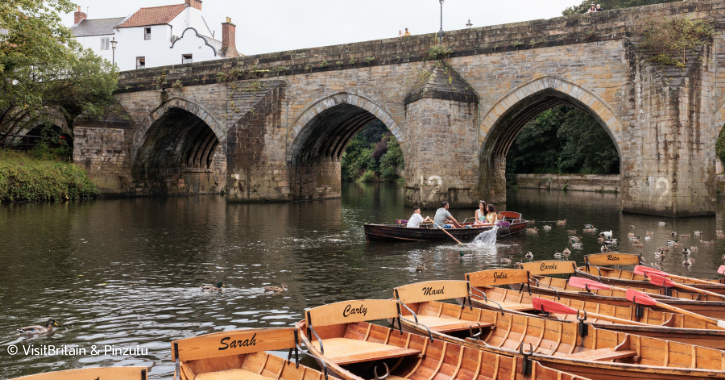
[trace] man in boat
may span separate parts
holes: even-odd
[[[434,218],[434,222],[438,225],[444,228],[451,228],[455,225],[456,228],[461,228],[460,224],[457,221],[450,213],[448,210],[449,208],[449,203],[444,200],[441,204],[441,208],[438,209]]]
[[[416,206],[413,209],[413,214],[408,221],[407,226],[407,228],[419,228],[421,223],[431,222],[432,221],[429,216],[424,219],[421,215],[421,212],[420,207]]]

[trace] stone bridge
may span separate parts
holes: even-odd
[[[75,162],[86,167],[103,192],[128,195],[225,193],[229,201],[288,201],[322,199],[341,196],[340,158],[347,143],[364,126],[377,118],[398,138],[405,156],[405,203],[433,207],[445,198],[456,207],[471,207],[480,199],[496,203],[506,202],[505,157],[515,137],[527,122],[544,110],[562,103],[590,113],[610,135],[620,153],[622,208],[625,212],[678,216],[715,214],[716,138],[725,123],[725,40],[722,33],[725,17],[725,0],[692,0],[645,7],[447,32],[442,46],[452,51],[446,60],[430,59],[429,49],[439,43],[434,34],[316,48],[135,71],[122,72],[116,99],[119,106],[102,119],[82,115],[74,120]],[[662,68],[637,58],[628,34],[633,22],[645,15],[685,15],[713,20],[718,33],[712,42],[691,56],[686,68]]]

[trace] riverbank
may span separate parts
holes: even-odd
[[[37,158],[29,153],[0,149],[0,203],[20,201],[62,201],[95,196],[100,193],[88,176],[85,170],[71,163],[58,160],[43,158]]]
[[[511,185],[521,188],[568,190],[617,193],[621,188],[621,179],[619,174],[611,175],[596,175],[574,174],[515,174],[515,183]]]

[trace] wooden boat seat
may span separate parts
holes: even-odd
[[[273,378],[263,376],[254,372],[242,369],[231,369],[228,370],[213,372],[198,374],[195,378],[195,380],[238,380],[242,379],[247,380],[268,380]]]
[[[323,340],[324,355],[329,359],[337,364],[342,365],[368,361],[400,357],[420,354],[421,350],[409,349],[385,344],[346,338],[332,338]],[[319,342],[315,341],[311,343],[315,348],[319,349]]]
[[[575,353],[565,356],[569,359],[574,359],[592,361],[605,361],[625,358],[637,356],[637,352],[629,350],[616,351],[612,348],[602,348],[604,349],[599,349]]]
[[[534,311],[533,305],[531,303],[527,303],[529,304],[506,301],[496,301],[506,309],[517,311]],[[480,298],[476,298],[475,301],[484,304],[493,308],[498,309],[498,305],[492,302],[488,302]]]
[[[471,326],[478,326],[475,321],[462,320],[448,317],[441,317],[425,315],[418,315],[417,317],[419,323],[426,326],[434,331],[443,332],[450,332],[467,330]],[[482,324],[481,327],[490,327],[494,324]]]

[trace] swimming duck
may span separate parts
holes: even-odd
[[[691,234],[689,233],[685,234],[679,234],[679,237],[682,238],[690,238],[691,236]]]
[[[582,231],[589,233],[594,233],[598,231],[597,229],[592,227],[593,228],[586,228]]]
[[[532,252],[529,251],[525,256],[527,259],[533,259],[533,257],[534,257]]]
[[[706,241],[700,240],[701,243],[706,246],[712,246],[716,243],[713,241]]]
[[[688,266],[692,265],[692,262],[689,257],[685,259],[682,263],[683,266]]]
[[[17,330],[18,333],[23,334],[43,334],[53,332],[54,326],[58,326],[54,318],[50,318],[46,323],[45,327],[37,325],[23,327]]]
[[[600,251],[604,253],[604,252],[608,252],[610,251],[608,247],[605,245],[601,247]]]
[[[426,270],[425,263],[421,263],[423,264],[417,266],[416,269],[416,271],[422,271]]]
[[[718,239],[725,239],[725,234],[724,234],[720,232],[718,232],[716,236],[717,236]]]
[[[633,247],[638,248],[643,248],[643,244],[638,240],[635,242],[633,242]]]
[[[571,253],[571,251],[567,248],[566,247],[562,253],[565,258],[567,258]]]
[[[661,270],[662,268],[660,264],[658,263],[654,263],[654,262],[649,265],[655,268]]]
[[[527,233],[538,233],[538,228],[536,227],[532,227],[534,228],[526,228]]]
[[[646,237],[645,235],[645,240],[650,240],[653,238],[649,235],[647,235]]]
[[[694,231],[694,235],[696,236],[700,236],[701,235],[701,231]]]
[[[554,254],[554,257],[557,258],[562,258],[563,254],[557,250]]]
[[[575,236],[569,236],[569,238],[570,242],[574,242],[578,243],[581,242],[581,237]]]
[[[697,246],[693,246],[689,248],[691,249],[690,250],[693,252],[698,252],[698,248]]]
[[[664,259],[666,256],[665,252],[657,250],[654,254],[656,258]]]
[[[576,235],[577,231],[578,230],[567,230],[567,234],[570,235]]]
[[[216,286],[212,285],[205,285],[201,286],[202,291],[217,292],[221,292],[222,290],[222,286],[224,286],[225,285],[221,282],[218,282]]]
[[[669,240],[666,242],[668,246],[677,247],[682,247],[682,243],[680,243],[676,240]]]
[[[505,265],[509,265],[513,262],[512,261],[509,254],[509,257],[505,258],[501,258],[501,263]]]
[[[613,234],[612,230],[608,231],[602,231],[600,234],[600,236],[607,238],[611,238]]]
[[[582,243],[578,243],[574,242],[576,243],[572,243],[572,248],[577,249],[583,249],[583,245]]]
[[[684,248],[682,253],[684,254],[682,255],[686,255],[686,256],[691,254],[691,252],[688,248]]]
[[[287,287],[285,283],[282,283],[280,287],[274,286],[265,286],[264,289],[265,291],[269,291],[277,293],[283,292],[287,290]]]
[[[566,219],[564,220],[557,220],[556,224],[560,226],[566,225]]]
[[[646,236],[648,236],[652,237],[654,233],[651,231],[646,231]]]
[[[595,227],[591,224],[585,224],[584,228],[588,229],[592,229]]]
[[[635,225],[630,225],[629,228],[631,229],[635,229]]]
[[[552,229],[553,228],[549,225],[544,225],[543,228],[543,230],[548,231]]]
[[[598,239],[597,237],[597,241],[599,244],[603,244],[605,239],[603,237],[599,237]]]
[[[666,221],[661,221],[657,223],[661,226],[666,226],[668,222]]]
[[[657,250],[662,252],[667,251],[669,251],[669,247],[665,246],[666,247],[661,247],[657,248]]]
[[[633,238],[635,236],[634,233],[630,232],[629,231],[628,236],[629,238]]]
[[[674,229],[671,233],[671,237],[672,235],[673,237],[677,235],[677,233]]]
[[[617,239],[608,239],[604,241],[605,246],[606,245],[617,245]]]

